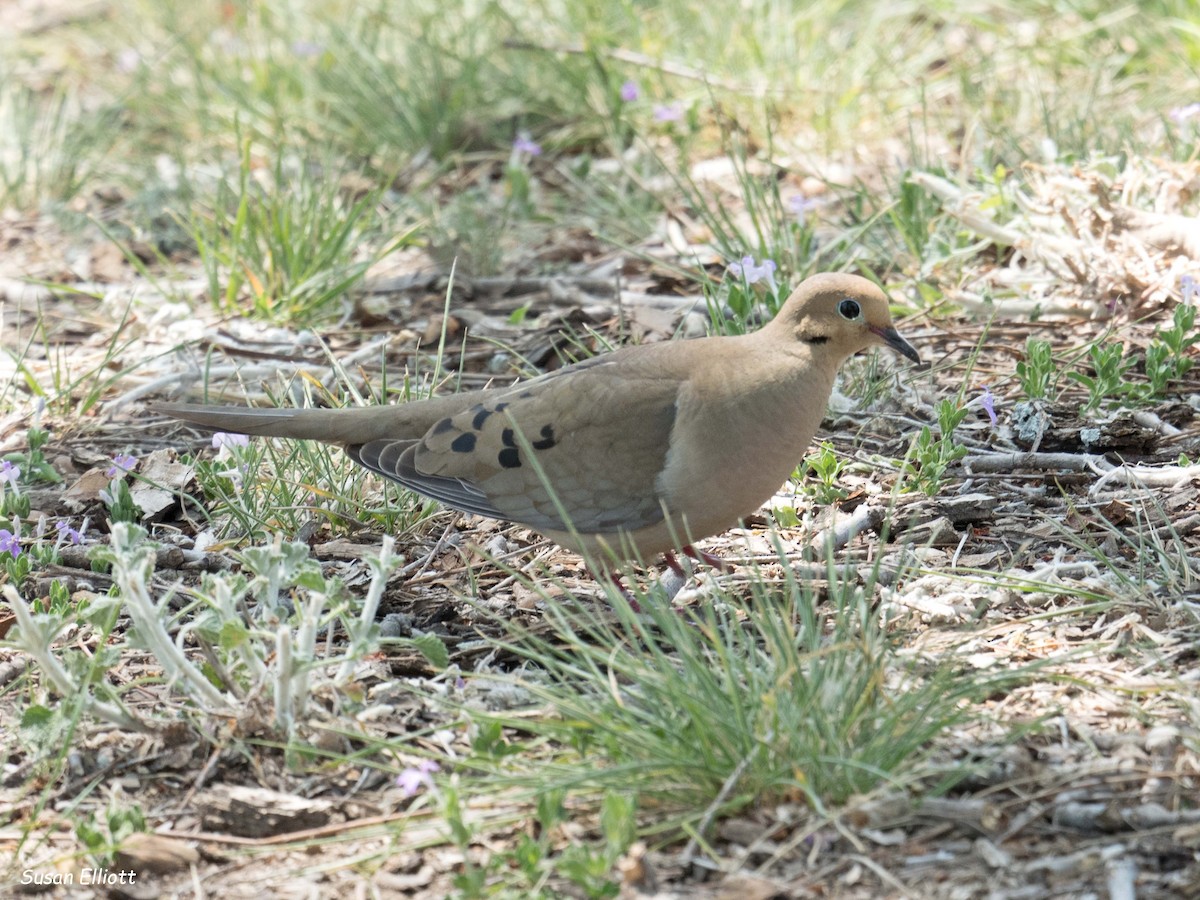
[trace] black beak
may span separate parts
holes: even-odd
[[[915,363],[920,364],[921,360],[917,351],[908,341],[904,339],[894,327],[869,326],[869,330],[878,336],[883,343],[908,358]]]

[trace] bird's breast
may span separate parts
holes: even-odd
[[[799,384],[785,378],[774,382],[759,380],[744,390],[729,392],[714,400],[711,390],[705,403],[685,396],[681,401],[665,464],[658,482],[659,494],[671,511],[685,511],[690,531],[697,537],[720,531],[759,508],[776,492],[802,460],[824,415],[833,380],[811,375]]]

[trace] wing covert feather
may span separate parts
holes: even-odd
[[[415,490],[463,511],[518,522],[540,530],[575,530],[594,534],[633,530],[658,522],[664,517],[658,479],[664,467],[674,423],[679,380],[605,365],[605,357],[480,397],[478,402],[435,423],[419,441],[374,441],[349,449],[356,461]],[[571,377],[585,367],[590,370],[585,378]]]

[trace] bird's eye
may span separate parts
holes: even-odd
[[[853,300],[845,299],[839,303],[838,310],[839,314],[848,320],[854,320],[860,317],[861,313],[861,309],[859,303]]]

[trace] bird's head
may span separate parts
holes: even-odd
[[[916,363],[921,361],[916,349],[898,333],[892,322],[887,299],[881,289],[869,280],[855,275],[840,273],[824,273],[809,277],[796,288],[786,301],[769,327],[773,329],[785,329],[794,340],[812,347],[814,351],[836,356],[838,362],[868,347],[881,344],[890,347]]]

